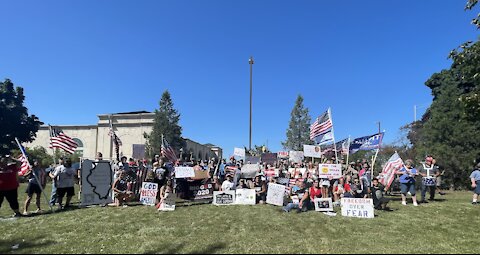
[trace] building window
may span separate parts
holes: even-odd
[[[72,139],[76,142],[78,146],[75,152],[81,157],[83,157],[84,153],[84,147],[83,143],[80,139],[76,138],[74,138]]]

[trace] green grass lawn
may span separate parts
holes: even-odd
[[[470,204],[471,192],[455,192],[440,198],[444,200],[414,208],[411,204],[404,208],[398,200],[391,203],[392,212],[376,212],[377,217],[371,220],[347,218],[342,217],[340,211],[336,217],[330,217],[321,213],[311,212],[299,214],[295,212],[287,214],[282,212],[280,207],[267,205],[218,207],[211,205],[201,205],[177,207],[176,212],[160,213],[151,207],[135,206],[125,208],[99,207],[71,210],[53,214],[47,214],[13,220],[4,220],[13,214],[5,201],[0,211],[0,254],[11,253],[321,253],[479,253],[479,235],[480,206],[475,207]],[[23,185],[19,191],[21,205],[25,197]],[[11,246],[20,243],[19,249],[12,251]],[[36,210],[34,205],[30,211]]]

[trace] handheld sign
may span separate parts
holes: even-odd
[[[234,148],[234,156],[242,159],[245,159],[245,149],[239,148]]]
[[[185,178],[191,178],[195,177],[195,171],[193,167],[175,167],[175,177],[176,179]]]
[[[256,203],[256,191],[253,189],[240,189],[236,190],[236,204],[241,205],[255,205]]]
[[[322,152],[321,154],[321,150],[319,146],[309,145],[304,145],[304,156],[306,157],[321,158]]]
[[[213,204],[218,206],[225,205],[233,205],[235,202],[235,191],[215,191],[214,193],[214,197]]]
[[[241,178],[255,178],[256,175],[260,169],[260,166],[257,164],[247,164],[243,166],[241,170]]]
[[[348,198],[343,198],[341,199],[342,209],[342,216],[346,217],[365,218],[374,218],[374,210],[373,199]]]
[[[320,164],[319,167],[319,178],[324,179],[329,179],[330,177],[334,179],[338,179],[342,177],[342,168],[341,164]]]
[[[326,212],[333,211],[333,205],[332,198],[316,198],[314,202],[315,202],[315,211],[320,212]]]
[[[266,200],[267,204],[270,204],[278,206],[283,206],[285,191],[286,187],[285,186],[271,183],[268,184],[267,201]]]
[[[302,163],[302,162],[304,159],[304,152],[302,151],[290,151],[289,154],[290,162],[297,163]]]
[[[161,204],[159,209],[157,210],[160,211],[173,211],[175,210],[175,206],[176,194],[170,193],[168,193],[165,198]]]
[[[144,182],[143,184],[142,182],[142,187],[140,197],[140,202],[145,205],[152,206],[154,206],[156,202],[156,199],[158,191],[158,184],[156,183]]]

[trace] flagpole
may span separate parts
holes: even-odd
[[[346,167],[348,171],[349,162],[349,160],[350,148],[349,150],[351,140],[351,136],[349,135],[348,141],[347,154]]]
[[[336,144],[334,132],[334,128],[332,116],[331,112],[331,108],[328,109],[328,115],[329,113],[330,120],[332,123],[332,132],[334,147],[335,150],[336,164],[338,164],[338,154],[336,148]]]
[[[31,166],[27,156],[26,155],[18,139],[15,136],[15,141],[17,142],[17,146],[18,144],[20,150],[28,165],[29,169],[31,169],[33,175],[44,197],[52,212],[53,212],[53,207],[51,206],[47,197],[42,186],[42,182],[40,182],[40,181],[36,175],[35,172]]]
[[[113,137],[111,137],[110,142],[110,158],[112,161],[113,157]],[[112,116],[110,113],[109,118],[109,125],[112,132],[113,132]]]
[[[55,148],[52,147],[53,159],[53,163],[55,167],[56,164],[56,159]],[[51,125],[49,125],[50,139],[52,138],[52,129]],[[50,141],[51,143],[51,140]]]

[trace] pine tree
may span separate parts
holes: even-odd
[[[160,154],[162,142],[162,135],[174,150],[178,153],[179,149],[185,147],[185,140],[181,137],[182,133],[182,127],[179,125],[180,115],[174,107],[170,94],[168,90],[164,92],[160,101],[160,108],[155,111],[154,125],[151,133],[145,135],[147,139],[147,150],[150,157],[156,154]]]
[[[291,119],[286,133],[287,139],[286,141],[282,143],[283,147],[288,150],[301,151],[303,150],[303,145],[310,145],[314,143],[310,139],[310,125],[311,119],[308,108],[305,108],[303,104],[304,98],[300,95],[298,95],[295,105],[291,113]]]
[[[15,88],[13,83],[8,78],[4,82],[0,82],[0,154],[8,154],[13,149],[18,148],[14,138],[17,137],[22,142],[32,142],[36,136],[39,126],[43,124],[35,115],[29,115],[28,110],[24,105],[24,90],[20,87]]]

